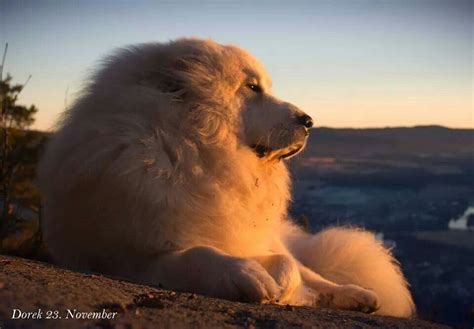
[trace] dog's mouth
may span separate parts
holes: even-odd
[[[280,149],[275,150],[268,146],[260,144],[254,144],[251,146],[259,158],[263,158],[283,160],[289,159],[298,153],[303,149],[305,144],[299,144],[293,145]]]
[[[304,145],[300,145],[295,148],[280,156],[280,159],[288,159],[297,154],[303,149]]]

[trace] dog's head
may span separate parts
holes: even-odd
[[[238,145],[251,148],[258,157],[266,159],[286,159],[299,152],[304,146],[313,122],[311,118],[295,106],[279,99],[271,94],[271,81],[262,64],[243,49],[233,46],[220,45],[210,40],[190,39],[180,39],[166,44],[144,45],[131,50],[141,54],[135,59],[140,61],[141,69],[132,73],[142,85],[150,86],[169,95],[173,103],[182,105],[177,107],[181,113],[177,113],[180,126],[203,143],[212,144],[226,143],[231,135]]]
[[[242,124],[240,131],[241,140],[247,145],[254,149],[258,157],[273,159],[286,159],[296,154],[303,149],[313,123],[312,118],[303,112],[299,108],[272,95],[270,78],[263,66],[254,58],[243,50],[229,47],[238,55],[242,62],[236,95],[241,101],[240,115]]]

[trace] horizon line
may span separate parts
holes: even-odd
[[[385,126],[363,127],[342,127],[324,126],[314,127],[310,130],[323,129],[328,129],[349,130],[369,130],[392,129],[406,129],[429,128],[437,128],[455,130],[473,130],[474,132],[474,127],[451,127],[443,125],[435,124],[428,124],[424,125],[390,126]],[[54,133],[56,130],[51,130],[37,129],[31,128],[33,129],[24,129],[26,130],[39,132],[46,133]]]

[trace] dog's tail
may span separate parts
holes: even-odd
[[[382,315],[386,315],[398,317],[410,317],[415,313],[415,307],[407,283],[402,273],[398,262],[391,253],[372,233],[359,229],[344,227],[329,228],[314,235],[308,235],[297,228],[293,227],[288,231],[292,232],[287,236],[288,247],[298,260],[325,278],[339,284],[355,284],[374,291],[379,296],[380,308],[376,313]]]

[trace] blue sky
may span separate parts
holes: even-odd
[[[9,42],[9,51],[4,71],[12,73],[17,82],[24,82],[30,73],[33,77],[22,95],[21,101],[28,104],[35,103],[40,110],[35,128],[49,129],[64,108],[66,90],[69,89],[67,100],[70,104],[82,86],[82,82],[101,58],[113,48],[140,42],[165,41],[182,36],[210,37],[220,42],[237,44],[249,50],[264,62],[273,78],[275,94],[298,105],[316,119],[317,126],[359,127],[408,126],[423,124],[438,124],[454,127],[473,127],[473,71],[472,64],[473,26],[473,3],[466,0],[416,0],[252,1],[40,1],[12,1],[0,0],[0,47]]]

